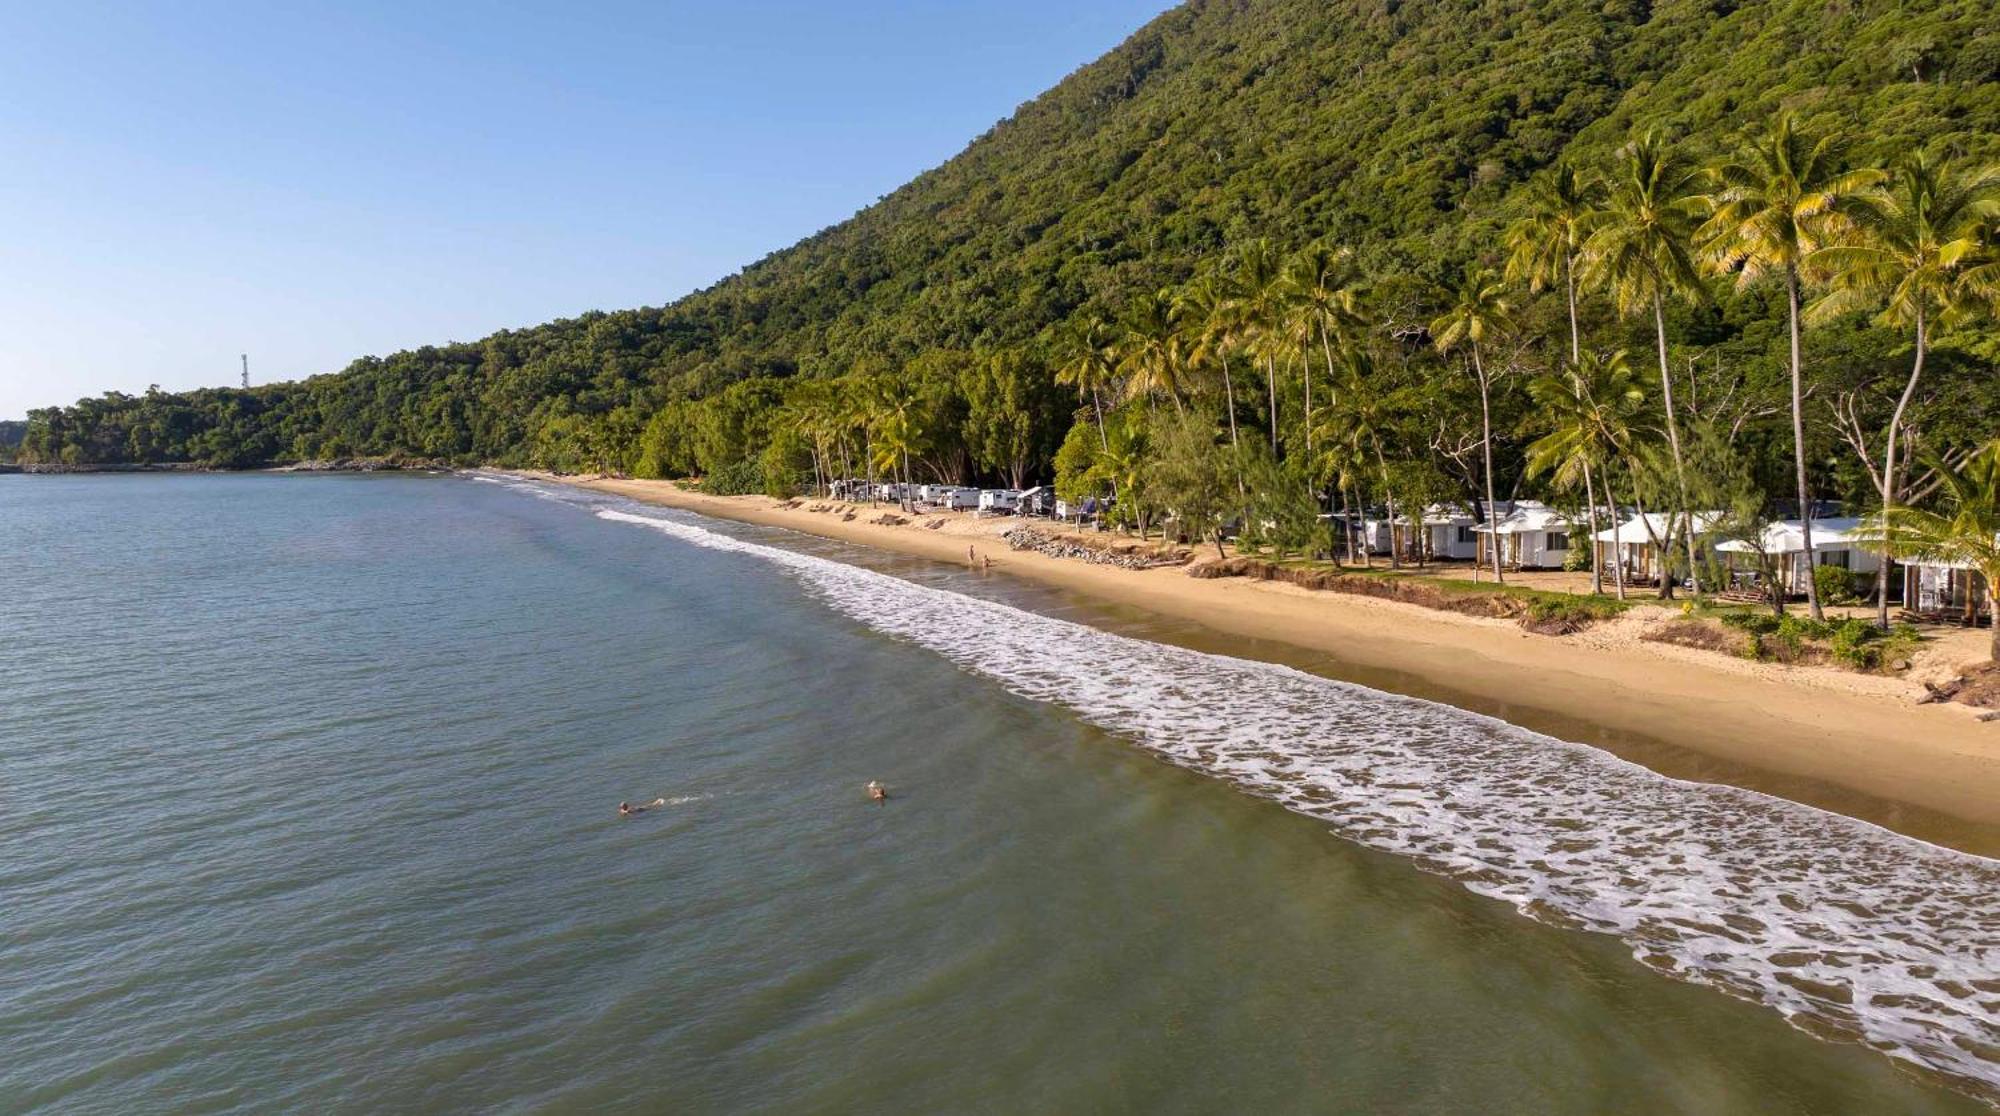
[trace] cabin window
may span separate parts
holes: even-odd
[[[1552,531],[1547,534],[1546,548],[1551,551],[1566,550],[1570,549],[1570,538],[1568,532]]]
[[[1820,565],[1833,566],[1841,568],[1850,568],[1850,552],[1844,549],[1840,550],[1825,550],[1817,551],[1817,555]]]
[[[1461,525],[1456,528],[1456,543],[1462,545],[1471,545],[1476,543],[1476,535],[1473,527],[1466,525]]]

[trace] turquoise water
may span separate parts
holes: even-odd
[[[1976,986],[1957,1017],[1860,1011],[1851,1025],[1904,1045],[1901,1058],[1821,1040],[1840,1026],[1764,991],[1757,970],[1703,955],[1648,963],[1650,921],[1560,909],[1618,843],[1544,866],[1546,921],[1521,917],[1521,876],[1496,852],[1490,879],[1451,863],[1451,831],[1421,830],[1399,803],[1418,798],[1529,830],[1516,799],[1450,767],[1452,754],[1425,751],[1427,785],[1388,746],[1343,733],[1380,779],[1381,817],[1314,818],[1326,768],[1169,754],[1149,733],[1193,740],[1216,705],[1201,688],[1305,684],[1036,627],[990,603],[1073,617],[1080,606],[1030,586],[597,499],[552,498],[460,478],[220,476],[0,478],[0,568],[10,577],[0,645],[0,1111],[620,1111],[1954,1112],[1991,1110],[1944,1083],[1975,1087],[1995,998]],[[1833,825],[1799,848],[1764,853],[1786,889],[1788,860],[1857,877],[1883,911],[1900,877],[1846,871],[1841,856],[1925,871],[1933,910],[1913,911],[1901,936],[1948,968],[1997,956],[1987,908],[1991,866]],[[1417,746],[1477,741],[1491,772],[1560,746],[1366,691],[1322,699]],[[1763,841],[1793,840],[1801,819],[1746,797],[1671,801]],[[1223,719],[1274,751],[1287,723],[1283,691]],[[1936,1020],[1975,1060],[1953,1064],[1901,1029]],[[892,576],[787,565],[763,552],[858,560]],[[1850,971],[1884,947],[1853,914]],[[1080,655],[1095,664],[1100,691],[1065,690]],[[1627,875],[1652,879],[1659,847],[1631,848]],[[1760,940],[1820,932],[1766,915]],[[668,807],[620,821],[618,800],[669,799]],[[1286,810],[1260,777],[1313,791]],[[1572,792],[1562,773],[1534,775],[1549,801]],[[859,786],[881,777],[897,796],[876,807]],[[1173,713],[1162,727],[1126,720],[1127,707]],[[1646,796],[1621,783],[1602,816]]]

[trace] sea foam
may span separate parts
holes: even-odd
[[[728,536],[673,518],[597,506],[602,519],[641,526],[690,544],[754,557],[784,568],[833,608],[868,627],[921,646],[1029,698],[1050,702],[1181,765],[1207,772],[1319,820],[1357,844],[1402,855],[1540,920],[1617,935],[1650,967],[1765,1003],[1814,1035],[1858,1042],[1940,1073],[1990,1101],[2000,1101],[2000,861],[1934,846],[1860,821],[1740,788],[1673,779],[1591,747],[1538,734],[1484,715],[1261,663],[1138,640],[797,552]]]

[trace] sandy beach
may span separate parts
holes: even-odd
[[[1908,678],[1879,677],[1822,667],[1785,667],[1641,640],[1647,629],[1675,616],[1669,609],[1644,607],[1579,634],[1557,637],[1530,634],[1511,621],[1470,617],[1401,603],[1240,578],[1195,579],[1176,567],[1137,571],[1009,549],[1000,535],[1020,521],[1011,517],[921,516],[901,527],[872,523],[889,507],[848,518],[758,496],[710,497],[660,481],[543,477],[656,504],[962,564],[972,546],[1000,574],[1032,579],[1112,603],[1195,623],[1222,635],[1272,641],[1333,657],[1354,680],[1451,702],[1534,728],[1600,745],[1675,776],[1735,783],[1851,814],[1932,841],[1992,855],[2000,852],[2000,723],[1981,723],[1967,706],[1916,704],[1922,680],[1982,657],[1983,632],[1948,636],[1926,649]]]

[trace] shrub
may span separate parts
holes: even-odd
[[[1814,582],[1821,602],[1827,604],[1852,604],[1858,599],[1854,589],[1854,577],[1848,570],[1840,566],[1822,565],[1814,569]]]
[[[1743,654],[1753,659],[1795,663],[1823,656],[1851,669],[1876,672],[1901,669],[1923,638],[1910,625],[1900,625],[1887,633],[1860,618],[1818,623],[1805,616],[1790,615],[1780,618],[1762,613],[1731,613],[1719,617],[1725,625],[1747,633]]]
[[[761,463],[753,459],[745,459],[733,462],[704,476],[695,487],[700,491],[712,495],[738,495],[760,493],[765,489],[765,474]]]

